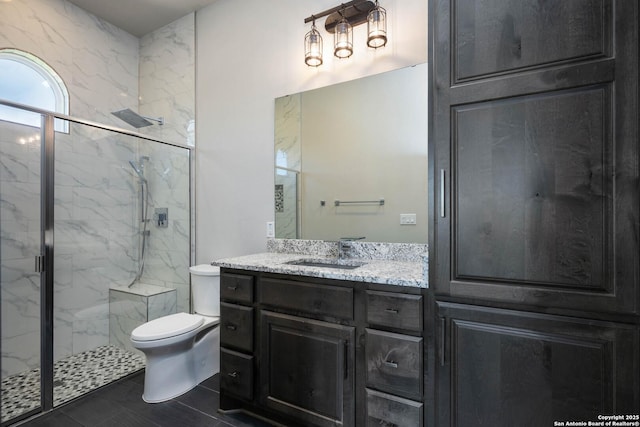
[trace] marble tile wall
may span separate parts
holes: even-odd
[[[69,91],[71,115],[106,124],[122,127],[122,122],[109,113],[128,107],[135,108],[138,103],[138,60],[139,38],[102,20],[65,0],[20,0],[0,3],[0,46],[23,50],[39,57],[55,70],[64,81]]]
[[[56,161],[54,223],[55,272],[54,279],[54,356],[56,360],[109,343],[108,308],[108,289],[112,284],[129,282],[135,274],[137,262],[137,231],[138,181],[128,163],[129,159],[136,158],[138,147],[138,138],[116,134],[107,131],[71,123],[70,135],[56,133]]]
[[[300,94],[296,94],[275,99],[275,131],[275,149],[276,165],[295,171],[300,171],[301,165],[300,138]],[[276,169],[275,185],[282,185],[282,209],[275,211],[276,237],[281,238],[296,238],[298,234],[299,191],[297,186],[301,185],[298,173]]]
[[[151,283],[178,289],[179,310],[189,310],[189,280],[188,271],[190,251],[189,206],[189,160],[185,149],[173,148],[118,135],[76,124],[68,134],[56,133],[55,242],[55,304],[54,356],[56,360],[109,342],[109,286],[127,282],[134,276],[136,267],[139,213],[139,185],[127,161],[147,155],[151,158],[149,185],[154,206],[169,207],[170,229],[151,229],[145,273]],[[20,49],[36,55],[55,69],[70,90],[70,115],[118,127],[130,127],[109,113],[124,108],[138,109],[139,94],[142,114],[167,116],[167,123],[155,137],[183,145],[192,145],[193,109],[181,106],[193,103],[194,26],[192,14],[141,40],[64,0],[21,0],[0,3],[0,46]],[[39,251],[39,198],[39,156],[29,158],[30,154],[39,153],[39,146],[15,144],[19,135],[38,134],[38,130],[0,122],[2,190],[2,377],[39,366],[39,276],[33,272],[33,258]],[[144,82],[138,77],[143,74],[156,83]],[[178,101],[163,109],[174,96]],[[173,85],[166,85],[172,77],[178,79]],[[179,119],[164,112],[172,111]]]
[[[140,95],[139,108],[141,114],[152,117],[162,116],[166,123],[161,126],[151,126],[139,129],[144,133],[151,135],[155,138],[181,145],[195,146],[195,13],[191,13],[155,31],[144,36],[140,40],[139,91]]]
[[[39,365],[40,321],[40,275],[34,272],[34,258],[40,251],[40,154],[39,129],[0,121],[0,227],[1,253],[0,274],[2,281],[0,300],[0,315],[2,361],[1,359],[2,376],[25,371]]]
[[[191,13],[141,38],[140,43],[139,91],[140,95],[139,110],[142,114],[152,117],[163,116],[165,125],[141,128],[140,131],[158,139],[187,147],[194,147],[195,141],[195,14]],[[187,150],[150,143],[141,143],[140,153],[149,157],[148,173],[150,200],[150,218],[156,208],[169,208],[169,228],[160,228],[152,221],[149,227],[150,233],[144,272],[142,282],[177,289],[178,311],[188,312],[190,308],[190,282],[189,278],[191,229],[190,224],[190,158]]]
[[[189,275],[190,255],[190,233],[189,150],[177,147],[162,146],[151,143],[141,143],[141,149],[150,159],[145,173],[148,179],[149,197],[149,212],[148,217],[152,219],[148,227],[149,233],[144,272],[141,281],[144,283],[177,289],[178,311],[190,312],[190,279]],[[153,219],[155,208],[168,208],[168,228],[159,227]]]

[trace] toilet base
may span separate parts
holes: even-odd
[[[207,328],[185,342],[165,347],[140,349],[145,353],[147,363],[144,384],[143,400],[148,403],[158,403],[173,399],[191,390],[203,381],[219,372],[219,326],[215,325],[211,328]]]

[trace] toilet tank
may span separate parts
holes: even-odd
[[[220,316],[220,268],[207,264],[201,264],[189,268],[191,274],[192,306],[194,313],[200,314],[206,316]]]

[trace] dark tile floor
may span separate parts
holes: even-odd
[[[20,424],[20,427],[149,427],[159,426],[176,427],[198,427],[202,426],[215,427],[270,427],[268,424],[244,414],[236,414],[222,415],[217,412],[219,401],[219,379],[217,375],[205,381],[189,392],[173,400],[157,404],[147,404],[142,399],[144,373],[142,372],[104,387],[77,400],[30,421]]]

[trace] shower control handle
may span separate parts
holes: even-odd
[[[168,226],[168,208],[155,208],[154,217],[154,221],[157,227],[162,228],[167,228]]]

